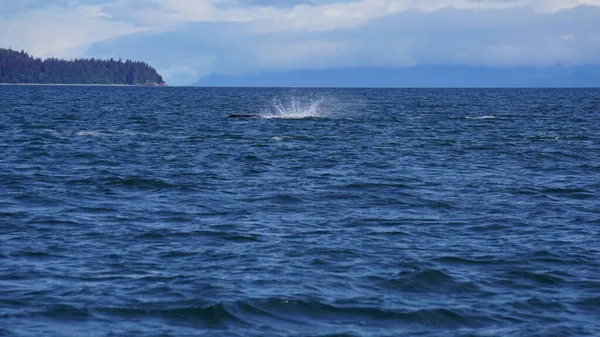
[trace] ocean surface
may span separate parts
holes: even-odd
[[[600,89],[282,89],[0,86],[0,336],[600,336]],[[228,118],[230,114],[258,115],[264,118]]]

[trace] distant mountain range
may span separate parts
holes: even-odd
[[[504,68],[453,66],[419,66],[410,68],[363,68],[316,70],[299,70],[280,72],[269,72],[232,76],[215,74],[205,77],[196,82],[192,86],[231,87],[600,87],[600,66],[556,67],[543,69],[539,68]]]

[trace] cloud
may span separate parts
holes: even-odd
[[[0,19],[0,46],[5,47],[11,47],[15,49],[23,49],[36,56],[45,57],[75,57],[82,56],[89,45],[97,42],[143,31],[149,29],[125,22],[111,21],[111,15],[103,11],[103,6],[95,4],[78,5],[74,6],[72,2],[60,1],[51,1],[45,2],[33,0],[26,0],[17,4],[9,5],[3,4]]]
[[[374,66],[383,67],[401,67],[424,64],[503,66],[507,67],[600,64],[600,0],[255,0],[101,0],[91,1],[55,0],[51,1],[23,0],[0,3],[0,45],[24,49],[38,56],[87,57],[119,57],[146,60],[160,70],[171,84],[185,84],[212,73],[235,74],[273,70],[316,69]]]

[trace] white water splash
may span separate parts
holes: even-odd
[[[80,131],[75,133],[78,136],[86,136],[99,137],[103,135],[102,133],[94,131]]]
[[[497,117],[493,116],[487,115],[485,116],[471,117],[467,117],[467,119],[494,119]]]
[[[283,102],[279,99],[275,99],[270,107],[266,109],[260,115],[260,117],[265,118],[295,119],[314,118],[319,118],[326,117],[326,113],[322,107],[323,98],[305,100],[307,101],[302,101],[295,97],[291,97],[289,101]]]

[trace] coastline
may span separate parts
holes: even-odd
[[[85,86],[89,87],[90,86],[113,87],[167,87],[167,85],[153,84],[141,84],[137,85],[121,84],[75,84],[53,83],[0,83],[0,86]]]

